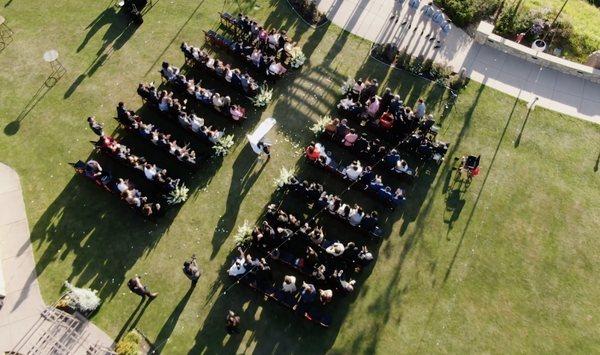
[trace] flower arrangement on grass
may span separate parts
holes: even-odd
[[[216,144],[212,147],[214,151],[216,156],[224,156],[228,154],[230,149],[233,147],[234,143],[234,135],[225,135],[218,140]]]
[[[284,167],[283,166],[280,170],[280,174],[278,178],[273,179],[274,185],[277,187],[282,187],[285,185],[290,183],[292,178],[294,177],[294,175],[293,171],[291,171]]]
[[[244,225],[239,226],[235,235],[234,236],[234,241],[237,247],[244,247],[249,243],[251,242],[252,238],[252,233],[253,229],[247,220],[245,220],[243,224]]]
[[[319,135],[325,131],[325,127],[330,121],[331,123],[331,116],[327,115],[318,119],[310,128],[310,129],[314,134],[318,136]]]
[[[341,89],[342,94],[345,95],[352,90],[352,89],[356,83],[355,79],[350,77],[342,84]]]
[[[65,281],[64,285],[68,290],[59,305],[66,306],[74,310],[84,313],[88,313],[92,312],[98,308],[102,300],[97,296],[97,290],[92,290],[88,288],[79,288],[74,286],[67,281]]]
[[[181,183],[176,186],[174,190],[170,191],[168,195],[167,196],[166,200],[169,205],[173,205],[185,202],[188,198],[189,190],[185,185],[186,184]]]
[[[298,68],[302,66],[305,62],[307,58],[306,56],[299,47],[294,47],[291,51],[291,59],[290,64],[292,68]]]
[[[267,105],[272,99],[273,91],[273,89],[269,89],[266,83],[265,83],[260,86],[259,91],[259,93],[254,97],[250,99],[255,107],[263,107]]]

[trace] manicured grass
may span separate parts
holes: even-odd
[[[113,13],[108,2],[9,2],[1,12],[15,31],[14,40],[0,55],[0,103],[0,159],[15,168],[21,176],[42,292],[47,303],[58,298],[63,280],[98,289],[105,303],[92,320],[113,336],[135,325],[162,348],[165,354],[202,353],[324,353],[522,352],[597,353],[600,325],[598,272],[600,245],[597,239],[600,193],[598,189],[599,126],[542,109],[528,113],[524,103],[475,83],[469,84],[447,116],[443,111],[445,95],[442,89],[368,59],[370,44],[331,25],[312,31],[290,11],[285,0],[230,3],[224,10],[238,11],[238,6],[269,26],[288,28],[309,58],[305,67],[275,84],[275,99],[264,112],[252,111],[250,120],[237,128],[207,110],[201,114],[234,132],[239,143],[229,156],[192,175],[162,154],[132,137],[125,138],[131,146],[186,179],[193,192],[185,204],[156,223],[143,220],[111,196],[76,175],[66,163],[89,157],[93,137],[84,120],[92,113],[105,122],[110,133],[116,126],[113,117],[115,104],[122,99],[135,109],[141,107],[135,91],[138,81],[160,81],[157,71],[163,59],[181,65],[180,41],[203,44],[202,31],[217,27],[222,1],[157,1],[140,28],[123,30],[124,21]],[[325,182],[328,190],[340,193],[345,186],[302,162],[301,148],[313,138],[308,128],[317,117],[334,111],[340,84],[349,76],[376,77],[405,97],[410,105],[422,95],[442,124],[440,139],[453,143],[445,164],[424,174],[410,190],[407,207],[387,217],[387,235],[380,245],[372,244],[378,260],[360,279],[356,294],[333,304],[334,326],[326,331],[298,320],[277,305],[266,303],[243,286],[232,286],[225,276],[233,246],[232,231],[245,220],[255,222],[274,195],[273,179],[281,167],[296,168],[302,176]],[[263,166],[241,139],[260,119],[272,116],[278,119],[273,158]],[[45,48],[56,47],[69,72],[38,101],[29,102],[50,71],[40,58]],[[469,153],[482,154],[482,172],[468,187],[452,181],[451,158]],[[126,280],[138,272],[153,290],[161,292],[158,298],[135,315],[138,298],[127,291]],[[203,277],[193,291],[181,271],[182,261],[195,252],[202,267]],[[224,313],[231,307],[242,315],[242,334],[231,337],[224,332]],[[77,53],[89,30],[88,24],[100,15],[100,28]],[[363,195],[354,192],[347,196],[371,209],[376,203]],[[328,229],[331,238],[360,238],[341,229]],[[192,139],[176,126],[163,122],[162,126],[180,136]],[[300,212],[307,212],[287,198],[284,205]],[[12,121],[27,111],[16,132]],[[114,165],[115,172],[132,175],[125,168]]]

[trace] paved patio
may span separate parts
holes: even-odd
[[[530,102],[535,96],[539,98],[537,105],[600,124],[600,85],[587,80],[542,67],[487,46],[478,44],[462,30],[454,26],[450,34],[446,36],[441,33],[439,26],[423,15],[421,9],[428,1],[421,1],[419,9],[415,10],[408,7],[408,0],[401,1],[385,0],[319,0],[318,8],[335,24],[356,35],[377,43],[396,43],[400,49],[404,49],[415,56],[421,55],[442,64],[450,65],[457,72],[464,67],[471,79],[508,94]],[[437,40],[441,41],[440,48],[436,48]],[[430,40],[431,33],[435,38],[434,42]],[[394,20],[389,18],[395,14]]]
[[[25,352],[35,341],[38,335],[50,326],[41,315],[46,306],[42,298],[37,280],[34,257],[29,237],[29,230],[19,178],[16,172],[0,162],[0,250],[1,270],[4,276],[6,291],[4,305],[0,310],[0,352],[10,351],[18,347],[20,352]],[[86,354],[87,346],[95,344],[110,346],[113,342],[111,338],[91,323],[84,320],[80,330],[87,337],[72,354]]]

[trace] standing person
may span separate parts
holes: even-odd
[[[240,322],[240,318],[236,313],[231,310],[229,310],[227,315],[226,318],[226,329],[227,333],[231,334],[236,333],[240,333],[239,326]]]
[[[419,98],[415,110],[415,114],[416,116],[419,120],[425,116],[426,110],[426,106],[423,99]]]
[[[270,150],[271,144],[268,143],[261,140],[257,144],[257,146],[261,151],[260,157],[262,154],[266,154],[267,158],[266,157],[267,161],[271,158],[270,152],[271,154]]]
[[[130,291],[142,297],[143,298],[147,296],[148,296],[150,300],[152,300],[158,296],[158,292],[156,292],[152,293],[147,286],[143,285],[141,281],[141,277],[140,276],[136,274],[133,278],[128,281],[128,287]]]
[[[97,135],[101,137],[104,136],[103,127],[103,125],[95,120],[95,116],[91,116],[89,117],[88,117],[87,121],[92,131]]]
[[[183,264],[183,271],[186,277],[188,277],[191,281],[192,286],[193,288],[196,284],[201,274],[201,272],[197,264],[196,257],[194,253],[189,261],[186,260]]]

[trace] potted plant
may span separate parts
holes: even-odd
[[[100,306],[101,300],[97,295],[97,290],[93,290],[88,288],[80,288],[74,286],[67,281],[65,281],[64,285],[67,289],[67,291],[56,304],[56,308],[60,309],[69,313],[79,312],[85,316],[88,317]]]

